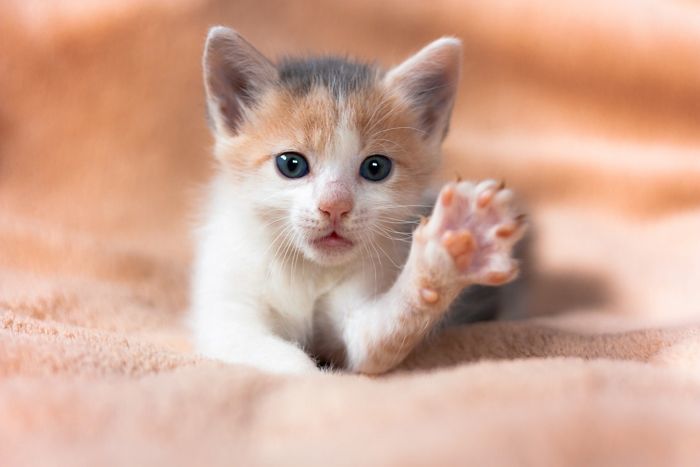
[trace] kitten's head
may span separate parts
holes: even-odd
[[[363,255],[371,255],[394,237],[402,222],[413,219],[422,194],[440,162],[440,145],[446,134],[459,76],[461,43],[452,37],[436,40],[401,64],[386,72],[374,65],[339,58],[289,59],[273,64],[232,29],[216,27],[209,32],[204,55],[204,78],[210,122],[216,137],[215,154],[225,175],[265,224],[274,242],[270,249],[280,254],[292,248],[320,265],[339,265]]]

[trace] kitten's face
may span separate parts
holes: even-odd
[[[398,219],[408,219],[438,161],[435,148],[426,143],[405,105],[378,85],[338,101],[322,87],[304,96],[276,88],[263,98],[258,109],[241,128],[240,134],[222,149],[221,157],[250,192],[249,198],[263,222],[268,223],[271,234],[279,236],[274,246],[282,254],[290,242],[309,259],[322,264],[338,264],[349,260],[361,253],[374,255],[387,236],[400,237],[391,231],[399,230]]]
[[[272,254],[289,261],[300,252],[308,259],[320,265],[340,265],[361,257],[372,256],[381,260],[390,243],[403,240],[400,232],[408,221],[414,220],[421,195],[439,164],[439,146],[445,131],[446,118],[431,107],[428,114],[406,95],[404,75],[385,75],[374,67],[332,59],[312,62],[287,62],[275,68],[266,67],[265,74],[274,76],[255,92],[255,101],[246,106],[244,100],[252,95],[249,87],[244,89],[245,94],[226,100],[226,96],[216,98],[213,118],[217,137],[216,153],[230,179],[254,209],[270,235]],[[423,86],[439,85],[431,76],[423,76]],[[449,114],[451,99],[442,99],[443,112]],[[213,83],[209,82],[210,112]],[[228,79],[235,84],[237,76]]]

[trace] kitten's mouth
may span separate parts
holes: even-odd
[[[351,248],[354,245],[352,241],[342,236],[335,231],[332,231],[331,233],[325,236],[316,239],[311,242],[316,247],[323,250],[332,251],[343,250]]]

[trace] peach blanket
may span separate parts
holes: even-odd
[[[697,465],[700,461],[700,8],[690,0],[593,1],[493,0],[275,2],[271,0],[77,1],[7,0],[0,5],[0,280],[0,465],[630,465]],[[275,377],[198,358],[191,353],[183,324],[191,253],[189,231],[199,186],[208,176],[210,139],[205,125],[198,59],[207,26],[220,23],[236,27],[269,55],[302,51],[346,51],[392,64],[434,37],[450,33],[465,40],[464,77],[447,147],[445,176],[502,177],[527,200],[536,233],[526,319],[456,328],[435,337],[411,355],[399,372],[379,378],[328,374],[311,377]]]

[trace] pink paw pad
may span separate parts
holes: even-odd
[[[517,263],[511,256],[512,247],[522,236],[526,228],[524,216],[517,214],[513,205],[513,194],[501,183],[489,180],[477,184],[461,181],[446,184],[440,194],[433,213],[428,222],[421,226],[419,234],[424,241],[438,241],[451,260],[460,282],[488,285],[501,285],[515,278],[518,271]]]

